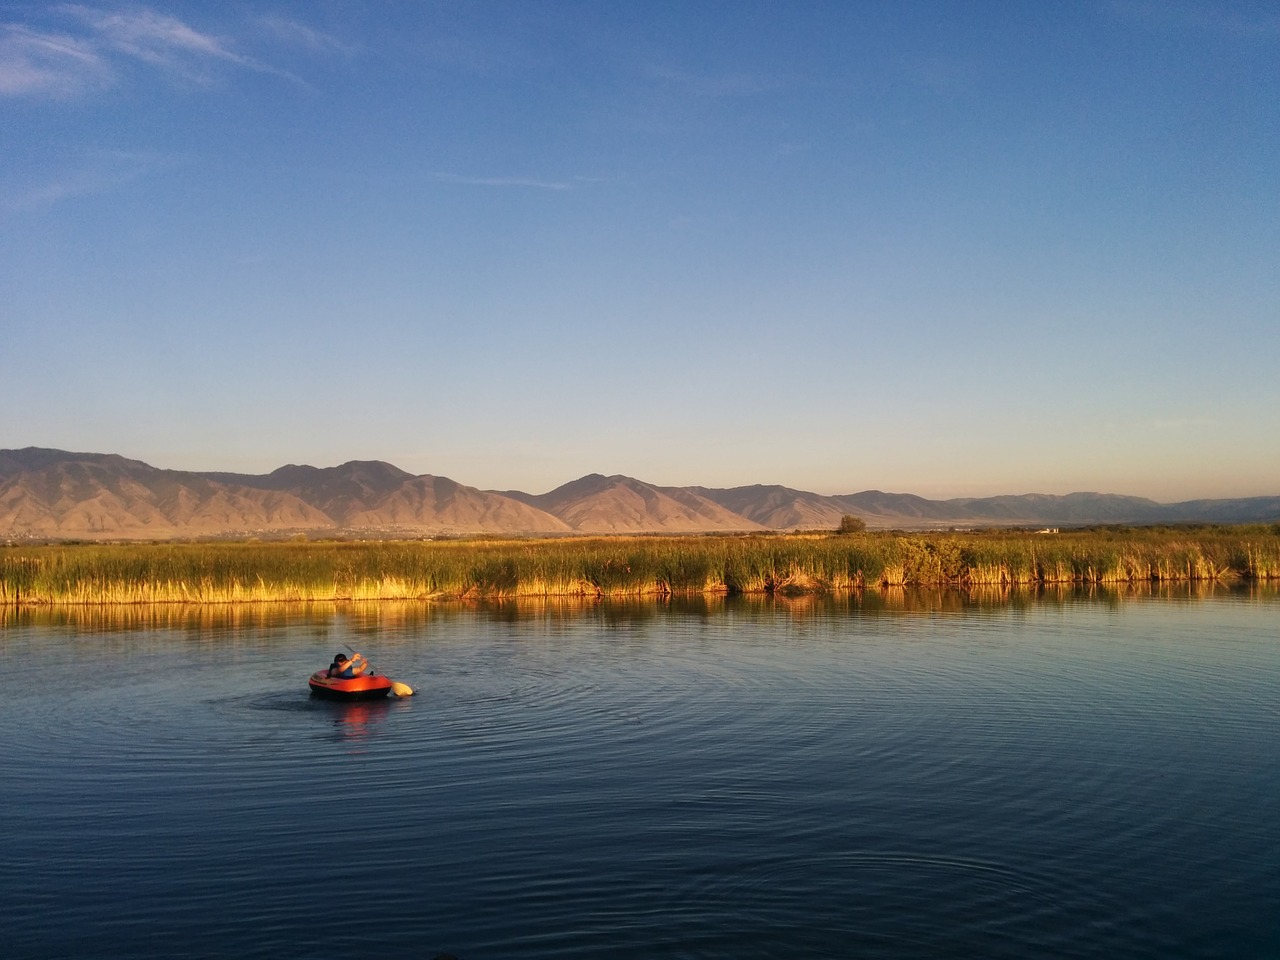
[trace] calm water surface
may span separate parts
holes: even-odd
[[[1074,599],[981,604],[961,597],[580,606],[251,608],[0,615],[0,647],[10,668],[0,678],[0,900],[5,906],[4,957],[356,957],[452,953],[465,960],[507,958],[1048,957],[1280,957],[1280,604],[1274,594]],[[309,698],[304,680],[347,643],[420,692],[414,699],[342,706]]]

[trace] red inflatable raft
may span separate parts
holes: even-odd
[[[350,679],[345,679],[328,676],[327,670],[315,672],[309,679],[309,685],[313,695],[336,700],[361,700],[385,698],[392,689],[393,681],[387,677],[369,674]]]

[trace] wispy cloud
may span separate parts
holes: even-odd
[[[86,24],[97,42],[109,49],[152,66],[200,83],[210,82],[213,65],[221,63],[295,79],[292,75],[236,51],[228,40],[198,31],[175,17],[147,9],[132,10],[127,12],[109,12],[76,5],[62,8]]]
[[[316,54],[351,56],[358,52],[358,48],[333,36],[293,20],[277,16],[265,16],[258,21],[266,31],[279,40]]]
[[[248,70],[302,82],[293,74],[242,52],[232,40],[202,31],[172,15],[147,8],[112,10],[74,4],[52,7],[52,14],[66,25],[61,29],[41,29],[19,24],[4,25],[0,41],[0,95],[66,99],[108,87],[117,81],[120,69],[130,63],[141,64],[187,83],[206,85],[216,80],[220,68]],[[323,35],[313,32],[308,42],[323,43]],[[307,29],[295,24],[295,37]]]
[[[467,185],[502,188],[530,188],[557,191],[571,190],[574,182],[547,180],[529,177],[487,177],[469,176],[446,173],[435,173],[435,179],[445,182]]]
[[[52,171],[37,181],[0,183],[0,208],[12,212],[44,209],[65,200],[106,192],[124,186],[174,162],[174,158],[146,152],[95,151]]]
[[[88,89],[105,87],[111,83],[111,71],[105,59],[90,41],[66,34],[35,31],[19,25],[6,25],[0,35],[0,96],[34,96],[64,99],[76,96]]]

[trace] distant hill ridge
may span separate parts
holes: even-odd
[[[382,461],[353,461],[327,468],[290,464],[264,475],[166,470],[113,454],[79,453],[32,447],[0,451],[0,538],[155,539],[201,536],[276,535],[299,532],[361,532],[413,536],[478,534],[515,535],[747,532],[835,528],[846,513],[862,517],[872,529],[921,529],[992,525],[1061,526],[1097,523],[1280,522],[1280,496],[1162,503],[1143,498],[1097,493],[1074,493],[1063,496],[1032,494],[932,501],[915,495],[868,491],[830,497],[777,485],[752,485],[726,489],[656,486],[628,476],[591,474],[538,496],[518,491],[484,491],[440,476],[416,476]]]

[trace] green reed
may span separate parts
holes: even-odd
[[[996,586],[1280,579],[1280,525],[1265,526],[1184,528],[1102,528],[1047,534],[1012,531],[932,534],[884,533],[734,536],[610,537],[486,541],[380,542],[243,542],[19,545],[0,548],[0,604],[79,604],[381,601],[450,598],[691,595],[712,593],[793,595],[831,591],[919,586]]]

